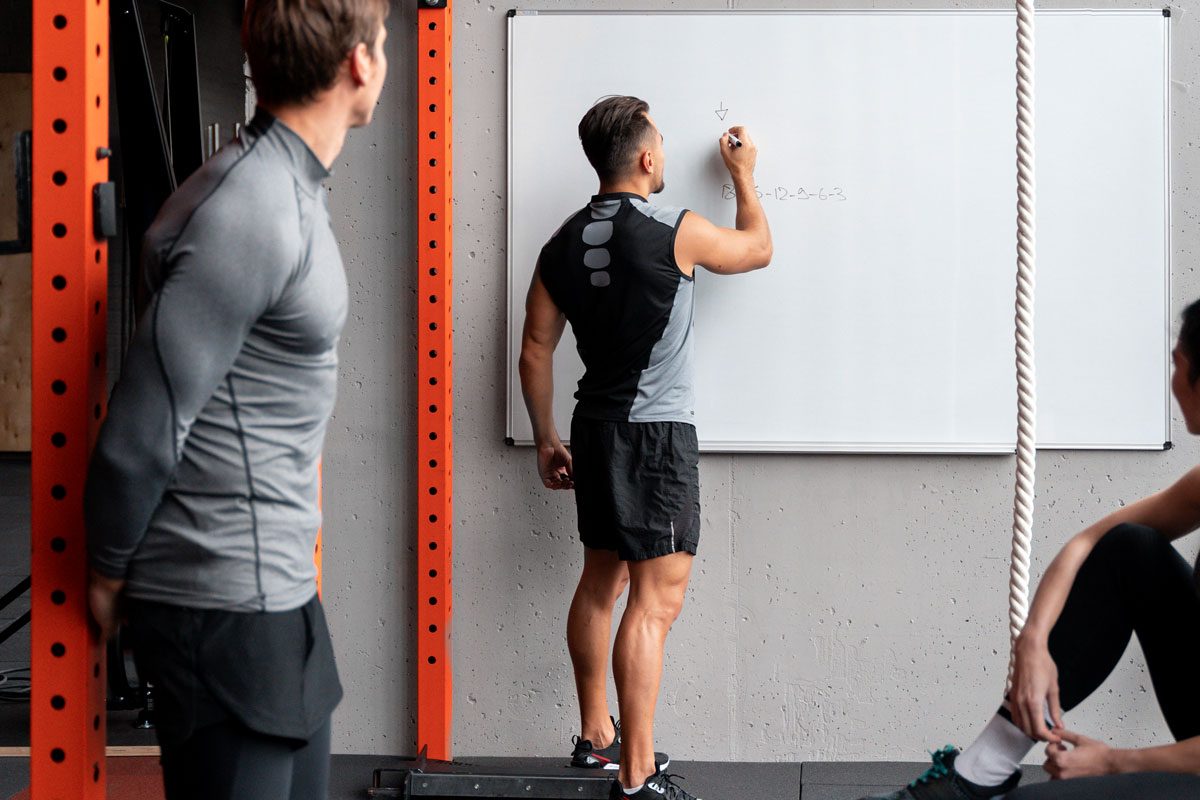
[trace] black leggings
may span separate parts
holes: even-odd
[[[330,753],[330,725],[329,721],[302,746],[292,740],[258,734],[231,720],[199,728],[182,744],[162,747],[162,760],[166,800],[324,800],[328,793]]]
[[[1139,638],[1159,706],[1176,741],[1200,735],[1200,605],[1191,568],[1165,537],[1147,526],[1122,524],[1109,531],[1097,544],[1080,569],[1058,621],[1049,638],[1049,650],[1058,668],[1060,698],[1064,711],[1074,708],[1101,686],[1119,662],[1133,634]],[[1012,800],[1095,800],[1130,797],[1146,800],[1200,797],[1200,777],[1148,773],[1056,782],[1027,787],[1007,796]]]

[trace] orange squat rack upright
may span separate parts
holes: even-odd
[[[96,231],[96,201],[108,179],[109,0],[33,0],[33,240],[32,605],[31,800],[93,800],[105,797],[105,668],[102,645],[90,621],[87,599],[87,563],[82,501],[88,458],[103,415],[107,396],[106,365],[107,245]],[[419,71],[418,327],[418,687],[417,740],[433,759],[451,758],[452,694],[449,631],[451,615],[452,331],[451,10],[449,0],[418,0]]]
[[[109,6],[107,0],[33,0],[32,295],[32,592],[31,795],[34,800],[87,800],[105,795],[105,671],[102,645],[88,620],[86,545],[83,526],[82,499],[88,455],[102,416],[106,397],[105,329],[107,272],[106,243],[96,236],[94,224],[95,194],[107,180]]]
[[[441,760],[451,759],[452,688],[449,637],[451,615],[452,437],[452,155],[451,6],[449,0],[418,0],[418,256],[418,429],[417,680],[417,748],[428,747],[428,757]]]

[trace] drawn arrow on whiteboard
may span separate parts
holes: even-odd
[[[720,106],[715,112],[719,119],[723,121],[725,118],[728,111],[724,106],[723,101],[721,101]]]

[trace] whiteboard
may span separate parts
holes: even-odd
[[[728,124],[746,124],[760,146],[756,176],[776,245],[769,269],[725,278],[696,270],[697,426],[702,448],[709,451],[1010,452],[1015,448],[1016,402],[1013,333],[1016,249],[1015,100],[1015,19],[1012,11],[921,11],[644,13],[514,12],[509,26],[509,267],[508,438],[521,444],[533,441],[517,374],[525,294],[539,250],[564,219],[587,203],[598,183],[577,142],[577,121],[598,97],[629,93],[646,99],[666,142],[666,191],[655,200],[692,209],[721,225],[733,225],[735,204],[714,142]],[[1169,436],[1169,30],[1166,15],[1157,11],[1039,11],[1036,30],[1037,268],[1038,446],[1065,448],[1162,448]],[[567,434],[581,366],[569,328],[555,356],[555,412],[560,433]]]

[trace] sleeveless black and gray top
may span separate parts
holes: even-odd
[[[578,383],[576,416],[610,421],[694,423],[694,378],[693,355],[694,280],[680,270],[674,256],[675,239],[686,210],[655,205],[634,193],[600,194],[563,224],[541,251],[539,266],[541,278],[556,305],[568,318],[586,371]]]

